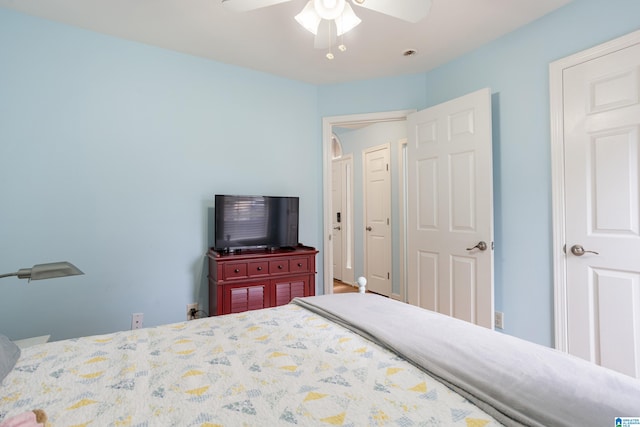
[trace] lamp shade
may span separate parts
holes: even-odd
[[[304,8],[299,14],[295,16],[296,21],[303,27],[316,36],[318,32],[318,27],[320,23],[321,19],[315,10],[313,3],[313,0],[309,0],[309,1]]]
[[[12,276],[16,276],[21,279],[38,280],[85,274],[71,263],[64,261],[66,262],[58,262],[34,265],[32,268],[27,268],[21,269],[14,273],[2,274],[0,278]]]
[[[339,17],[335,19],[337,31],[337,36],[340,36],[349,31],[361,23],[361,19],[357,17],[352,8],[349,4],[345,4],[343,12]]]

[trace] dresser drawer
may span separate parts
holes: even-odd
[[[269,263],[266,261],[262,261],[258,262],[252,262],[248,263],[248,277],[255,277],[267,275],[269,274]]]
[[[308,258],[299,258],[297,259],[293,259],[289,260],[290,270],[292,273],[295,272],[305,272],[309,271],[309,265]]]
[[[224,277],[226,280],[238,278],[247,278],[247,265],[246,261],[241,263],[228,263],[224,265]]]
[[[269,261],[269,273],[272,274],[286,273],[289,272],[289,260],[285,259],[281,259],[279,260],[275,260]]]

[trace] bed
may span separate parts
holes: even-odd
[[[295,299],[288,305],[149,328],[47,343],[24,349],[17,362],[0,385],[0,424],[33,409],[45,410],[49,426],[332,426],[454,426],[477,427],[508,425],[559,426],[613,426],[615,417],[640,417],[640,381],[538,345],[373,294],[339,294]]]

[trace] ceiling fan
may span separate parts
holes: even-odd
[[[390,16],[412,23],[416,23],[426,17],[430,9],[432,0],[349,0],[309,0],[305,7],[295,18],[303,27],[315,35],[314,46],[319,49],[325,49],[330,47],[335,43],[336,39],[357,26],[361,21],[355,14],[351,5],[372,10]],[[222,0],[223,5],[234,11],[243,12],[283,3],[292,0]],[[341,51],[347,50],[342,43],[338,46]],[[327,55],[328,59],[333,59],[333,55],[330,51]]]

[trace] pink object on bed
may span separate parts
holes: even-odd
[[[43,423],[39,423],[36,415],[33,411],[29,411],[12,417],[0,423],[0,427],[43,427],[46,425]]]

